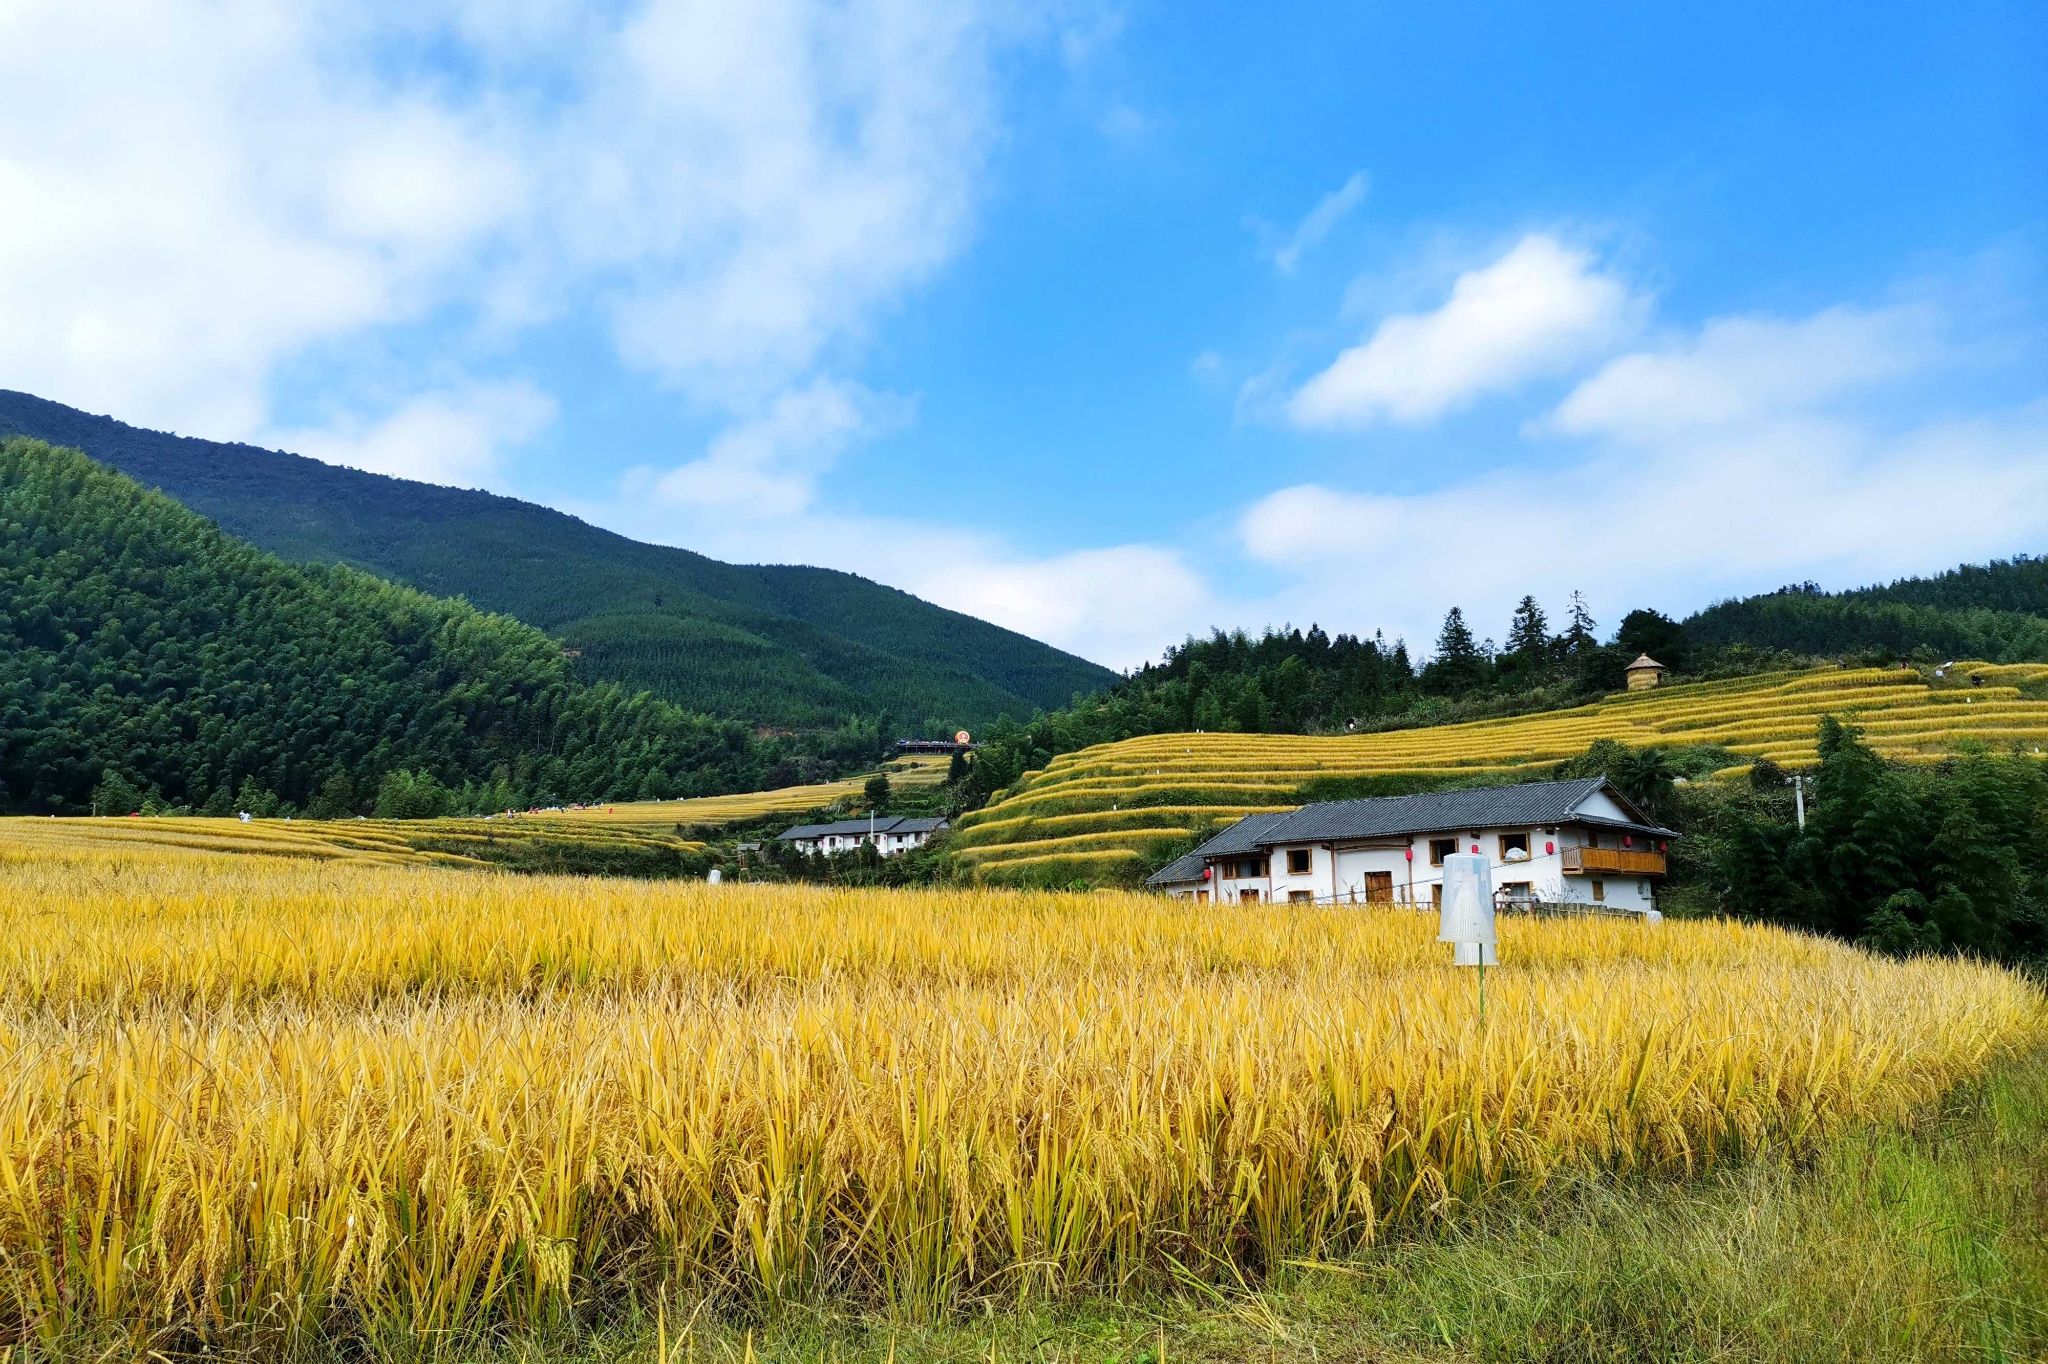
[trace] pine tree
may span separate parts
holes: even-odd
[[[1568,654],[1577,655],[1597,647],[1596,623],[1589,611],[1581,593],[1575,590],[1571,596],[1568,625],[1560,641]]]
[[[1532,660],[1547,652],[1550,643],[1547,617],[1533,596],[1525,595],[1515,609],[1507,636],[1507,653],[1523,660]]]
[[[1429,685],[1436,691],[1447,694],[1458,694],[1480,685],[1485,679],[1485,664],[1460,607],[1454,607],[1447,613],[1437,641],[1434,657],[1426,670]]]
[[[1447,613],[1437,641],[1435,656],[1437,662],[1476,662],[1477,650],[1471,631],[1465,621],[1461,608],[1454,606]]]

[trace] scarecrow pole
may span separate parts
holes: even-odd
[[[1483,1027],[1485,1015],[1484,969],[1489,964],[1497,965],[1497,941],[1491,889],[1490,865],[1485,857],[1474,852],[1448,855],[1442,865],[1443,887],[1439,939],[1454,945],[1454,965],[1477,967],[1479,1019]]]

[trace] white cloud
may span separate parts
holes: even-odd
[[[1214,623],[1217,604],[1211,587],[1176,549],[1136,544],[1085,550],[1045,558],[999,557],[957,560],[914,581],[913,590],[939,604],[985,619],[1121,669],[1156,658],[1167,644]]]
[[[1361,171],[1354,173],[1337,189],[1324,196],[1299,223],[1292,234],[1272,251],[1273,266],[1283,275],[1293,275],[1305,254],[1321,244],[1337,224],[1364,200],[1369,186],[1369,178]]]
[[[1584,588],[1610,627],[1624,610],[1646,604],[1680,613],[1705,604],[1705,593],[1766,590],[1786,580],[1822,577],[1847,585],[2004,554],[2048,539],[2048,402],[1964,420],[1879,421],[1850,396],[1888,386],[1945,362],[1941,317],[1927,310],[1834,308],[1803,319],[1723,318],[1658,350],[1616,359],[1579,387],[1539,430],[1598,439],[1592,445],[1406,493],[1372,493],[1305,483],[1260,498],[1239,521],[1240,544],[1250,558],[1296,577],[1289,598],[1301,611],[1357,627],[1379,623],[1426,644],[1448,605],[1463,605],[1479,633],[1498,632],[1519,596],[1532,592],[1556,610],[1574,588]],[[1372,598],[1361,612],[1361,584]]]
[[[1380,421],[1427,422],[1486,393],[1515,390],[1532,379],[1560,373],[1628,333],[1644,304],[1619,277],[1601,271],[1592,255],[1543,234],[1531,234],[1494,263],[1459,275],[1446,302],[1432,312],[1387,317],[1364,342],[1348,349],[1294,393],[1286,408],[1293,422],[1307,428],[1362,428]]]
[[[271,431],[264,443],[339,465],[428,482],[458,486],[500,487],[504,453],[536,436],[554,420],[557,406],[547,394],[528,382],[506,382],[432,391],[410,398],[389,414],[374,420],[355,414],[341,415],[325,426]]]
[[[1911,373],[1939,353],[1937,320],[1930,308],[1900,307],[1878,310],[1838,307],[1801,320],[1737,317],[1713,320],[1697,336],[1660,351],[1643,351],[1613,359],[1567,397],[1546,425],[1564,433],[1652,439],[1816,407],[1836,397]]]
[[[344,402],[360,350],[379,356],[394,329],[429,320],[458,350],[437,355],[436,371],[489,366],[489,351],[459,352],[467,324],[493,347],[572,309],[594,309],[620,355],[717,413],[745,417],[810,382],[830,351],[856,349],[880,314],[952,258],[965,242],[997,116],[993,56],[1007,44],[1060,37],[999,0],[927,5],[898,0],[767,0],[739,7],[639,0],[622,10],[536,0],[430,9],[384,3],[330,10],[279,0],[233,0],[197,7],[170,0],[18,0],[0,9],[0,300],[0,380],[50,396],[193,434],[247,438],[270,426],[279,369],[317,349],[334,401]]]
[[[566,125],[563,168],[579,212],[560,226],[576,260],[613,272],[622,285],[612,305],[616,341],[623,356],[710,402],[746,404],[800,378],[830,341],[857,337],[872,311],[930,275],[964,240],[982,158],[992,134],[990,23],[971,6],[928,6],[877,0],[844,10],[798,0],[733,7],[659,3],[642,10],[607,45],[589,100]]]
[[[805,510],[812,501],[818,479],[855,443],[869,441],[908,423],[911,405],[900,398],[874,393],[854,384],[822,378],[801,389],[783,392],[760,415],[730,426],[711,441],[704,456],[660,475],[653,485],[657,497],[674,504],[725,508],[749,516],[781,516]]]

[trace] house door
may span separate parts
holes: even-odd
[[[1365,874],[1366,900],[1372,903],[1391,903],[1393,896],[1393,879],[1391,871],[1370,871]]]

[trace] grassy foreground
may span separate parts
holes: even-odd
[[[1911,1128],[1875,1124],[1832,1142],[1807,1161],[1768,1157],[1683,1185],[1585,1180],[1546,1190],[1540,1205],[1480,1210],[1446,1234],[1395,1238],[1346,1263],[1293,1265],[1265,1290],[1222,1291],[1195,1283],[1178,1293],[1122,1303],[1099,1299],[935,1327],[850,1317],[797,1316],[757,1331],[705,1324],[688,1302],[596,1338],[521,1341],[461,1356],[494,1364],[811,1360],[908,1363],[1293,1360],[1342,1361],[2014,1361],[2048,1359],[2048,1052],[2009,1061]]]

